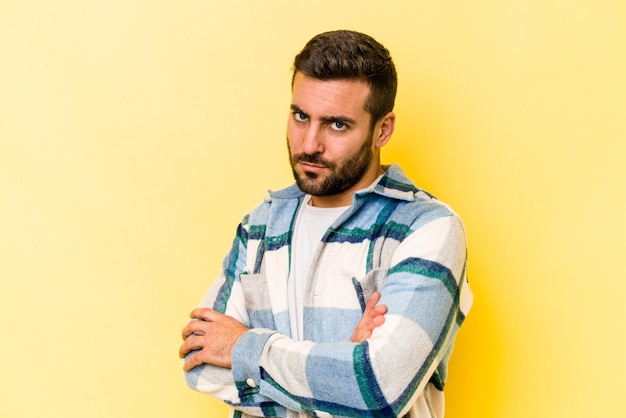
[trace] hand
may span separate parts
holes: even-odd
[[[193,320],[186,325],[181,333],[184,341],[179,350],[179,355],[182,359],[191,352],[195,351],[188,358],[183,367],[186,372],[201,364],[209,364],[230,369],[232,365],[232,351],[239,338],[249,329],[235,319],[208,308],[198,308],[191,312],[190,316]]]
[[[386,305],[375,306],[379,301],[381,296],[379,292],[375,291],[372,295],[367,303],[365,310],[351,337],[350,341],[359,343],[367,339],[372,335],[372,331],[383,324],[385,320],[384,316],[387,311]]]

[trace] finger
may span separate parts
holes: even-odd
[[[387,313],[387,306],[383,304],[375,307],[374,312],[378,315],[383,315]]]
[[[215,310],[208,308],[197,308],[191,312],[190,317],[194,319],[198,319],[209,322],[218,321],[222,319],[227,316]]]
[[[183,369],[186,373],[190,371],[197,366],[203,363],[200,358],[200,354],[198,353],[194,353],[187,358],[183,365]]]
[[[191,329],[191,323],[189,323],[183,328],[182,333],[182,339],[185,340],[191,335],[195,332]]]
[[[209,320],[208,318],[210,317],[213,311],[212,309],[208,308],[196,308],[190,313],[190,317],[193,319]]]
[[[372,295],[368,301],[366,305],[366,311],[371,310],[375,308],[380,299],[380,293],[376,290]]]
[[[371,322],[372,324],[372,328],[370,331],[377,327],[381,326],[385,321],[385,316],[381,314],[381,315],[374,317]]]
[[[187,339],[190,335],[194,334],[199,335],[205,335],[208,330],[208,325],[206,321],[200,320],[192,320],[182,329],[182,336],[183,340]]]
[[[191,334],[182,344],[179,349],[179,356],[182,358],[190,353],[194,351],[200,351],[205,349],[210,343],[209,336]]]
[[[188,348],[188,344],[186,339],[185,342],[180,346],[179,351],[179,356],[180,358],[184,358],[191,350]]]
[[[201,350],[203,347],[202,339],[195,336],[192,336],[185,340],[185,342],[180,346],[179,351],[179,358],[183,358],[192,351],[197,350]]]

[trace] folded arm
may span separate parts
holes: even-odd
[[[358,342],[315,343],[307,341],[298,342],[269,329],[252,329],[238,335],[232,351],[232,382],[211,393],[241,409],[251,404],[260,416],[272,416],[273,412],[263,411],[263,404],[267,408],[287,408],[309,413],[319,410],[338,416],[402,416],[430,379],[440,383],[446,376],[437,376],[437,367],[447,355],[464,314],[461,308],[465,269],[465,239],[462,227],[456,218],[450,217],[432,223],[417,234],[406,239],[395,252],[385,283],[381,289],[381,302],[387,306],[384,323],[376,328],[366,340],[353,337]],[[244,317],[231,316],[245,323]],[[215,366],[204,364],[195,369]],[[217,379],[219,373],[210,379]]]

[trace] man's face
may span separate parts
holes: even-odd
[[[369,185],[380,173],[377,149],[373,146],[373,131],[370,125],[370,116],[364,108],[370,89],[365,82],[346,80],[337,80],[323,81],[297,73],[294,80],[290,118],[288,122],[287,139],[293,173],[297,184],[301,190],[313,196],[313,205],[329,206],[350,205],[353,192]]]

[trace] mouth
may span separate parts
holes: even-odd
[[[305,171],[312,172],[319,172],[328,167],[324,166],[326,165],[312,163],[303,161],[301,161],[297,164],[299,164],[301,168]]]
[[[293,167],[298,166],[299,170],[301,170],[306,173],[313,174],[317,174],[326,169],[332,169],[333,166],[331,162],[325,161],[319,153],[314,154],[310,155],[302,153],[303,154],[296,154],[291,157]]]

